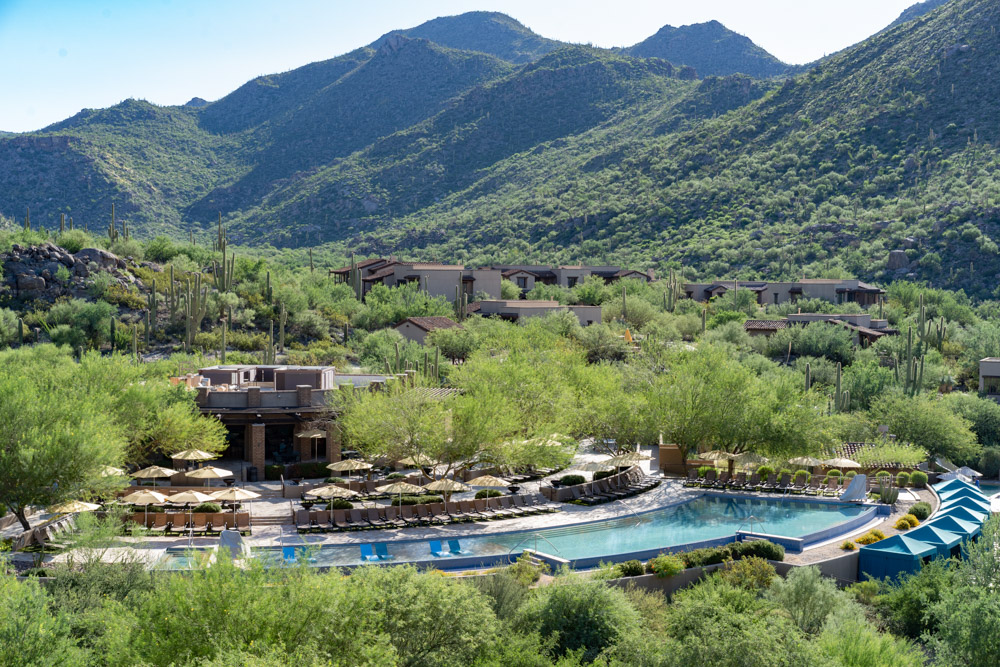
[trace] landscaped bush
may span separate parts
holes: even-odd
[[[852,541],[846,541],[841,545],[841,549],[848,552],[855,551],[857,547]]]
[[[839,477],[843,476],[843,472],[837,469],[832,469],[827,472],[827,476],[830,477]]]
[[[325,478],[330,474],[325,462],[304,462],[302,463],[295,463],[288,466],[286,477],[291,478]]]
[[[502,492],[495,489],[483,489],[475,493],[475,499],[491,498],[495,497],[499,497],[504,495]]]
[[[431,495],[417,496],[408,496],[404,495],[401,497],[397,496],[392,498],[391,505],[397,507],[402,505],[407,506],[432,503],[438,503],[443,502],[443,498],[440,496]]]
[[[911,506],[909,510],[910,515],[913,515],[917,520],[922,521],[926,520],[930,516],[932,509],[929,503],[922,501],[920,501]]]
[[[857,582],[847,587],[845,591],[854,597],[856,601],[862,604],[871,605],[879,593],[880,589],[880,585],[878,581],[872,580]],[[854,550],[854,543],[846,542],[852,546],[850,550]]]
[[[762,479],[766,479],[768,475],[776,473],[774,467],[767,465],[762,465],[757,469],[757,473]]]
[[[920,488],[926,486],[928,479],[927,474],[921,471],[914,471],[910,476],[910,483],[915,487]]]
[[[609,477],[617,474],[617,470],[607,470],[603,471],[596,471],[593,476],[593,478],[595,481]]]
[[[620,577],[635,577],[645,575],[645,569],[642,563],[637,560],[632,560],[620,563],[616,567],[618,573]]]
[[[857,471],[853,470],[847,472],[844,476],[844,477],[848,479],[852,479],[857,475]]]
[[[1000,473],[1000,447],[993,446],[984,448],[980,456],[978,466],[978,470],[987,478],[997,478]]]
[[[804,476],[806,482],[810,482],[812,475],[809,471],[800,469],[795,472],[794,478],[797,479],[801,476]]]
[[[709,472],[716,470],[715,466],[706,465],[698,467],[698,474],[699,478],[703,478],[707,476]]]
[[[911,513],[907,513],[901,518],[907,521],[911,528],[919,526],[920,522],[916,516]]]
[[[753,556],[729,563],[721,570],[720,575],[724,580],[734,586],[750,590],[763,590],[769,588],[776,575],[776,569],[763,558]]]
[[[910,481],[910,477],[909,473],[903,472],[899,472],[896,477],[896,482],[897,486],[901,488],[907,486]]]
[[[206,502],[201,504],[194,507],[192,511],[195,513],[220,513],[222,510],[221,505],[217,503]]]
[[[765,540],[750,540],[752,541],[739,542],[728,545],[728,548],[734,559],[754,557],[758,557],[774,561],[783,561],[785,553],[784,547],[778,544]]]
[[[658,577],[663,578],[669,577],[678,574],[685,569],[685,562],[676,556],[667,554],[661,554],[648,561],[647,566],[648,572],[654,574]]]
[[[345,499],[339,498],[335,498],[330,501],[327,505],[326,510],[346,510],[353,509],[353,504]]]
[[[905,517],[901,517],[895,522],[894,527],[897,530],[905,531],[910,529],[912,527],[909,522]]]
[[[559,479],[561,486],[572,486],[582,484],[586,481],[582,475],[574,474],[565,475]]]
[[[284,473],[285,468],[284,465],[266,465],[264,468],[264,479],[267,481],[274,481],[279,480]]]
[[[792,475],[792,473],[791,469],[787,468],[782,468],[779,472],[779,478],[784,475]]]
[[[856,544],[867,545],[872,544],[886,538],[885,534],[881,531],[877,529],[872,529],[855,540]]]

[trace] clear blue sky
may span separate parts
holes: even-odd
[[[216,100],[254,76],[283,71],[348,52],[395,28],[411,27],[429,19],[478,9],[506,12],[543,36],[606,47],[631,45],[650,35],[664,24],[681,25],[714,19],[747,36],[787,63],[805,63],[855,43],[886,25],[915,0],[564,0],[237,0],[0,0],[0,130],[25,131],[37,129],[87,108],[106,107],[133,96],[159,104],[180,104],[195,96]]]

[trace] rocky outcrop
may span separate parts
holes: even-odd
[[[95,248],[83,249],[74,254],[56,245],[47,242],[37,246],[27,246],[13,245],[9,253],[0,253],[0,264],[3,274],[2,290],[11,291],[14,298],[52,301],[61,296],[81,297],[85,295],[88,280],[95,271],[107,271],[120,286],[138,283],[128,271],[126,261],[107,251]]]
[[[887,264],[887,269],[891,271],[908,268],[909,264],[909,260],[904,250],[894,250],[889,253]]]

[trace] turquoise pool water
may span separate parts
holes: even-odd
[[[988,496],[994,496],[1000,493],[1000,482],[996,481],[992,481],[988,482],[980,482],[980,488],[983,493]]]
[[[503,556],[526,549],[534,549],[569,560],[577,560],[673,547],[731,536],[739,530],[796,538],[828,529],[857,517],[870,509],[857,505],[789,500],[703,496],[676,506],[625,518],[557,528],[458,538],[464,557]],[[318,567],[356,565],[361,562],[359,545],[325,546],[309,550],[310,562]],[[393,562],[441,560],[440,567],[447,567],[448,556],[438,559],[431,555],[428,539],[416,541],[388,541],[388,550]],[[281,548],[254,548],[254,556],[281,562]],[[370,542],[380,542],[378,532],[370,532]]]

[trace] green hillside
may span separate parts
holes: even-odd
[[[0,138],[0,215],[19,221],[29,205],[34,220],[52,228],[62,211],[94,229],[104,228],[112,201],[138,235],[199,233],[222,212],[235,243],[292,246],[327,244],[334,254],[384,252],[476,263],[494,260],[613,261],[644,268],[683,267],[687,276],[762,278],[851,275],[884,281],[906,276],[987,296],[996,289],[990,276],[1000,271],[996,170],[998,59],[998,5],[984,0],[956,0],[827,59],[809,71],[784,81],[741,75],[692,80],[676,63],[587,47],[563,46],[519,65],[486,53],[484,44],[512,59],[510,34],[526,34],[499,15],[480,14],[424,24],[455,38],[463,26],[500,25],[504,40],[490,32],[469,52],[393,33],[367,48],[282,74],[255,79],[214,104],[164,108],[132,100],[102,111],[86,111],[40,132]],[[903,250],[907,261],[889,271],[886,260],[891,250]]]
[[[640,57],[655,57],[665,59],[677,64],[694,67],[699,76],[723,76],[735,73],[741,73],[760,78],[766,78],[786,73],[788,66],[754,43],[748,38],[730,30],[716,20],[704,23],[677,27],[667,25],[645,40],[627,49],[627,53]]]

